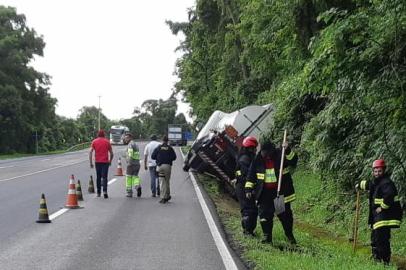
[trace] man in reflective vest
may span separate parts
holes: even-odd
[[[368,224],[372,227],[371,238],[372,256],[377,261],[383,262],[387,265],[390,261],[391,252],[390,245],[390,228],[399,228],[402,217],[402,211],[396,187],[386,172],[385,160],[380,159],[373,161],[373,180],[369,181],[362,181],[356,185],[356,189],[369,190],[369,215]]]
[[[258,208],[256,205],[255,199],[252,195],[250,198],[246,198],[245,189],[246,180],[250,166],[255,157],[258,143],[255,137],[249,136],[244,139],[242,143],[242,147],[238,155],[237,161],[236,172],[236,195],[239,201],[242,218],[241,224],[245,235],[249,235],[253,236],[257,224]]]
[[[139,149],[136,143],[133,139],[131,132],[126,135],[126,141],[129,142],[127,146],[127,153],[126,157],[127,161],[126,176],[126,187],[127,197],[133,197],[133,187],[137,192],[137,197],[140,197],[142,192],[141,187],[140,179],[138,175],[140,168],[140,156]]]

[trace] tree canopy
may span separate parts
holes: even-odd
[[[179,47],[184,53],[177,63],[177,73],[181,80],[176,85],[176,91],[184,93],[186,101],[190,102],[194,113],[198,119],[207,119],[214,110],[231,111],[253,103],[273,103],[276,108],[274,122],[269,131],[273,140],[281,140],[282,128],[287,128],[290,135],[290,143],[296,146],[307,164],[347,188],[363,178],[370,177],[372,160],[379,158],[385,158],[402,195],[405,195],[406,160],[406,94],[405,90],[406,66],[406,7],[403,0],[382,0],[378,1],[358,0],[333,1],[325,0],[297,0],[293,1],[271,0],[238,0],[234,1],[218,0],[197,0],[195,7],[189,10],[188,22],[167,22],[173,33],[183,32],[186,38]]]

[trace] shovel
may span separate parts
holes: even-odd
[[[282,183],[283,169],[285,153],[285,149],[287,133],[287,131],[285,128],[284,133],[282,148],[282,152],[280,166],[278,181],[277,193],[277,197],[274,200],[275,211],[275,215],[278,215],[284,212],[285,212],[285,208],[284,195],[280,194],[281,184]]]

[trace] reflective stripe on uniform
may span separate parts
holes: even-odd
[[[290,195],[284,198],[284,202],[286,203],[294,201],[296,199],[296,195],[295,194],[291,194],[293,195]]]
[[[237,175],[235,176],[241,176],[241,171],[239,170],[237,170],[235,174]]]
[[[276,173],[275,175],[275,171],[272,167],[272,169],[266,169],[266,172],[265,183],[275,183],[277,182]]]
[[[384,203],[384,199],[380,198],[375,198],[374,200],[374,204],[378,205],[384,209],[389,209],[390,207],[390,206]],[[400,201],[399,197],[397,196],[394,197],[394,202]]]
[[[373,229],[376,229],[381,227],[390,226],[400,226],[400,220],[381,220],[383,221],[379,221],[373,224]]]
[[[257,173],[257,175],[256,173],[257,179],[262,180],[266,179],[265,178],[265,174],[261,173]]]
[[[295,154],[292,150],[289,155],[286,155],[286,159],[288,160],[292,160],[295,156]]]
[[[247,181],[246,180],[245,187],[246,188],[253,188],[254,187],[254,183]]]
[[[363,180],[362,182],[361,180],[360,187],[362,190],[366,190],[366,185],[367,181]]]
[[[290,172],[288,167],[286,168],[284,168],[282,172],[282,174],[288,174]]]

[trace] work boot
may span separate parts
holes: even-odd
[[[108,194],[106,193],[104,193],[104,198],[107,199],[108,198]]]
[[[126,198],[127,197],[132,197],[133,195],[132,190],[127,190]]]
[[[101,193],[99,191],[97,194],[97,197],[101,197]]]
[[[152,197],[156,197],[156,194],[154,193],[150,196]]]
[[[164,199],[168,202],[170,199],[171,201],[171,196],[169,194],[168,198]]]
[[[137,197],[141,197],[142,192],[141,187],[138,187],[137,190]]]
[[[289,243],[293,245],[297,245],[297,242],[293,235],[289,236],[287,236],[288,240]]]
[[[244,229],[243,234],[245,235],[243,236],[251,237],[255,237],[255,233],[251,231],[249,231]]]
[[[262,239],[261,243],[266,244],[272,244],[270,245],[274,244],[272,242],[272,236],[270,235],[266,235],[265,233],[263,240]]]
[[[168,203],[167,202],[167,200],[166,199],[162,199],[158,202],[162,204]]]

